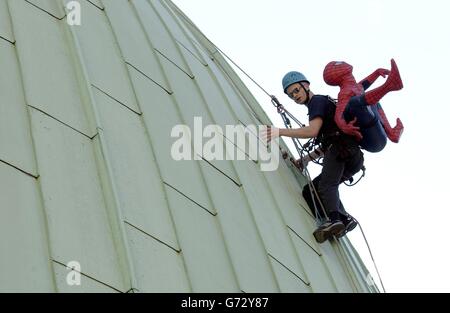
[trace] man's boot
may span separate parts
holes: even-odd
[[[323,224],[315,230],[313,234],[315,238],[318,243],[322,243],[331,238],[339,234],[344,231],[345,231],[345,227],[343,223],[341,221],[337,220],[335,221],[328,221]]]

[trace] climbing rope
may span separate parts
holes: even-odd
[[[360,229],[365,242],[368,248],[368,250],[370,255],[379,279],[384,293],[386,293],[386,291],[377,266],[371,249],[368,243],[368,241],[366,237],[362,227],[359,221],[355,219]]]

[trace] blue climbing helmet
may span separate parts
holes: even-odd
[[[310,83],[306,77],[306,76],[299,72],[295,71],[291,71],[285,75],[282,81],[283,89],[286,94],[286,92],[287,88],[291,85],[295,83],[304,82]]]

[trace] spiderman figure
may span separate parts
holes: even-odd
[[[370,152],[379,152],[386,146],[386,137],[393,142],[398,143],[404,128],[400,119],[397,119],[396,126],[392,128],[379,102],[388,92],[400,90],[404,87],[395,61],[391,59],[391,70],[382,69],[378,69],[372,74],[357,84],[352,72],[354,67],[344,62],[331,62],[325,67],[323,75],[326,83],[332,86],[340,86],[335,116],[335,121],[338,127],[346,134],[357,137],[362,148]],[[384,77],[388,75],[386,82],[376,89],[365,92],[376,80],[380,76]]]

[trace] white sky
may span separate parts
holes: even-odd
[[[336,98],[339,88],[326,86],[322,77],[323,68],[331,60],[343,60],[353,65],[355,78],[361,79],[380,67],[389,68],[391,57],[397,61],[405,87],[402,91],[388,94],[381,102],[392,124],[400,116],[405,126],[405,131],[399,144],[389,143],[383,152],[375,154],[366,153],[367,176],[355,187],[341,186],[341,197],[347,210],[361,222],[372,249],[387,292],[450,292],[450,260],[448,232],[450,217],[450,205],[445,199],[450,173],[447,157],[449,151],[446,125],[450,124],[450,107],[448,93],[450,80],[450,22],[448,17],[450,2],[445,0],[430,0],[425,2],[416,0],[320,0],[312,1],[290,0],[173,0],[214,43],[225,52],[267,90],[278,97],[281,102],[303,122],[307,122],[306,109],[292,102],[282,93],[281,80],[286,72],[296,70],[303,72],[312,83],[311,88],[316,94],[328,94]],[[283,127],[282,121],[266,96],[252,85],[248,85],[276,126]],[[359,230],[355,230],[350,237],[375,278],[375,273]],[[320,168],[309,167],[315,177]]]

